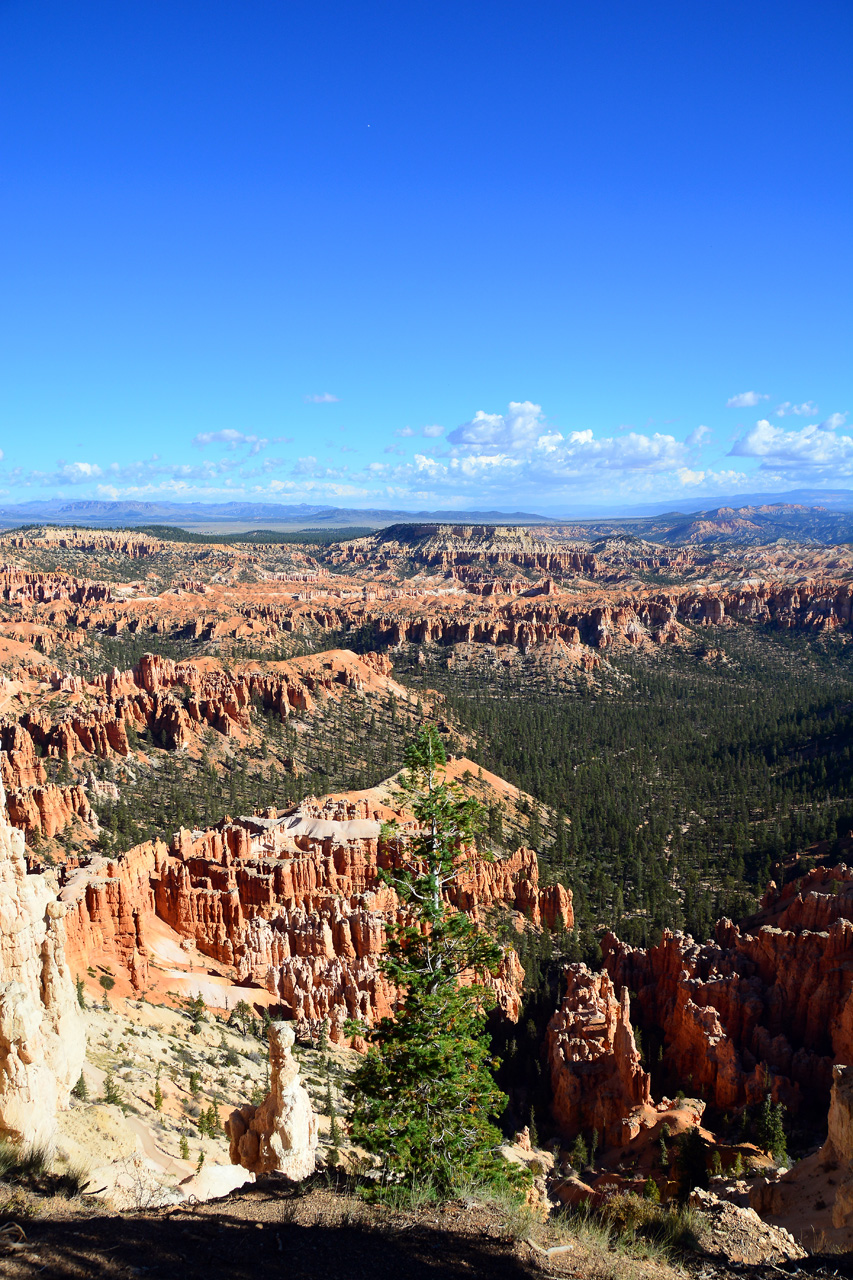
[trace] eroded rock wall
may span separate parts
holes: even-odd
[[[0,1137],[17,1142],[49,1144],[53,1137],[58,1109],[67,1106],[71,1089],[79,1076],[86,1050],[83,1023],[65,953],[64,905],[59,900],[52,876],[27,874],[24,835],[9,824],[0,787]]]
[[[594,1130],[608,1146],[625,1145],[640,1128],[635,1113],[651,1103],[650,1078],[642,1068],[631,1022],[629,995],[624,986],[618,993],[607,973],[593,973],[585,964],[570,964],[565,970],[566,992],[547,1029],[546,1044],[553,1095],[552,1114],[561,1132],[568,1138]]]
[[[833,1064],[853,1062],[853,871],[819,868],[780,892],[773,885],[762,901],[762,911],[741,929],[725,919],[717,923],[714,941],[700,946],[687,936],[666,931],[659,945],[646,950],[632,948],[609,934],[602,941],[605,968],[616,986],[627,985],[635,993],[644,1024],[662,1037],[665,1066],[686,1091],[695,1090],[723,1110],[762,1100],[768,1079],[775,1097],[796,1111],[804,1099],[828,1103]]]
[[[373,799],[368,797],[308,799],[293,812],[224,820],[208,831],[176,833],[170,848],[161,842],[141,844],[120,859],[92,858],[85,867],[65,867],[61,897],[68,910],[69,955],[81,973],[96,954],[102,962],[112,957],[128,971],[134,989],[143,990],[150,976],[150,958],[145,932],[156,915],[201,952],[230,968],[236,981],[256,983],[277,997],[294,1018],[316,1027],[329,1017],[333,1040],[342,1040],[347,1017],[369,1024],[392,1012],[398,994],[379,972],[388,923],[400,919],[403,907],[379,873],[392,867],[395,854],[380,842],[381,820],[396,816],[406,828],[411,820]],[[493,906],[514,913],[519,928],[561,921],[565,928],[573,927],[571,894],[560,885],[539,887],[536,854],[521,848],[511,857],[490,862],[475,856],[448,896],[449,906],[468,911],[476,922],[485,923]],[[519,1017],[522,971],[516,952],[510,949],[497,976],[491,980],[498,1006],[511,1018]]]

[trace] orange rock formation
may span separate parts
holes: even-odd
[[[638,1133],[641,1123],[639,1114],[651,1101],[649,1076],[642,1069],[631,1023],[628,990],[623,988],[618,999],[607,973],[593,973],[583,964],[572,964],[566,967],[566,991],[562,1004],[549,1023],[546,1042],[553,1092],[552,1115],[563,1133],[569,1136],[595,1129],[608,1145],[624,1145]]]
[[[135,989],[143,989],[150,978],[145,923],[155,914],[204,953],[233,968],[236,982],[262,985],[296,1017],[316,1026],[330,1017],[333,1039],[340,1040],[347,1016],[369,1023],[392,1011],[396,993],[380,974],[377,961],[384,945],[386,924],[402,910],[394,892],[380,880],[379,868],[391,866],[393,854],[380,845],[380,822],[396,814],[367,794],[307,801],[288,814],[225,820],[205,832],[179,831],[169,848],[158,841],[136,847],[119,861],[94,857],[85,868],[66,868],[61,896],[67,907],[68,954],[72,964],[84,969],[92,954],[111,956],[128,970]],[[489,863],[476,857],[449,894],[449,903],[481,922],[492,905],[504,905],[535,925],[547,921],[573,927],[571,894],[559,885],[539,889],[536,854],[521,848],[509,858]],[[494,987],[499,1004],[510,1017],[518,1017],[521,971],[515,951],[509,951]]]
[[[717,923],[714,942],[700,946],[687,936],[665,932],[661,944],[646,951],[632,948],[607,934],[602,943],[605,967],[616,986],[625,985],[636,993],[644,1024],[662,1033],[665,1064],[686,1090],[693,1089],[723,1110],[762,1100],[768,1077],[775,1097],[796,1110],[803,1096],[829,1098],[833,1063],[853,1063],[853,870],[843,867],[816,869],[780,892],[773,885],[762,901],[762,912],[741,930],[726,919]]]

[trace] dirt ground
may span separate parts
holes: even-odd
[[[668,1262],[636,1258],[563,1234],[558,1252],[544,1252],[555,1240],[536,1227],[513,1230],[496,1208],[468,1199],[406,1212],[366,1203],[318,1178],[296,1189],[272,1177],[217,1201],[146,1212],[108,1213],[86,1201],[49,1200],[37,1205],[20,1193],[9,1203],[6,1195],[13,1190],[0,1184],[4,1223],[0,1223],[0,1274],[4,1280],[74,1280],[149,1277],[154,1280],[260,1280],[275,1276],[292,1280],[366,1280],[400,1276],[407,1280],[436,1280],[440,1277],[488,1276],[490,1280],[527,1280],[532,1276],[551,1275],[590,1280],[727,1280],[735,1276],[764,1280],[784,1275],[853,1277],[853,1258],[813,1259],[789,1267],[730,1267],[715,1259],[691,1254]],[[26,1238],[3,1226],[6,1221],[20,1224]]]

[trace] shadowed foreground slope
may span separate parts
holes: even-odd
[[[16,1244],[14,1230],[0,1235],[0,1274],[7,1280],[28,1280],[36,1275],[65,1280],[143,1276],[163,1280],[259,1280],[286,1275],[289,1280],[373,1279],[382,1276],[419,1280],[487,1275],[490,1280],[525,1280],[542,1274],[589,1280],[728,1280],[735,1275],[760,1280],[787,1274],[809,1275],[824,1280],[831,1276],[853,1276],[850,1257],[810,1258],[790,1267],[729,1265],[719,1257],[688,1253],[666,1258],[640,1241],[608,1240],[589,1229],[550,1231],[521,1214],[515,1218],[471,1198],[401,1210],[366,1203],[315,1180],[295,1190],[272,1177],[216,1202],[121,1214],[89,1213],[83,1201],[42,1201],[41,1206],[20,1193],[2,1206],[2,1217],[21,1223],[27,1238]],[[27,1206],[39,1216],[26,1217]]]

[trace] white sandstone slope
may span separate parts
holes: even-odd
[[[64,905],[59,902],[52,874],[27,875],[24,834],[9,824],[4,791],[0,782],[0,1139],[33,1144],[50,1144],[55,1136],[57,1110],[68,1106],[70,1090],[79,1077],[85,1053],[84,1024],[65,955]]]

